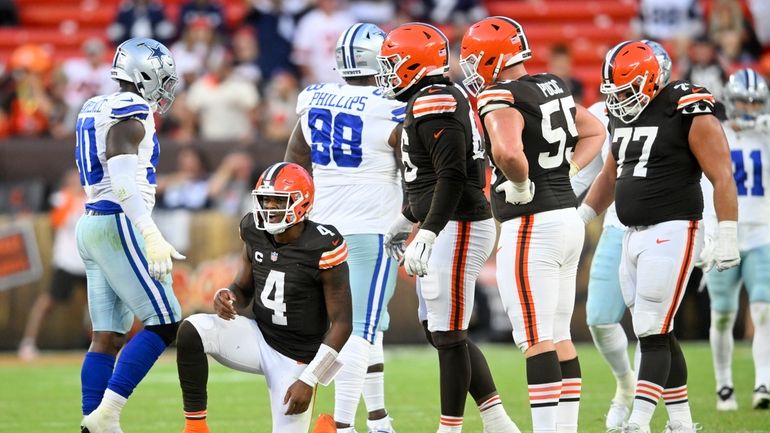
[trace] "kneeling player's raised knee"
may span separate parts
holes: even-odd
[[[176,341],[178,350],[200,349],[202,352],[203,346],[201,337],[196,327],[187,319],[182,322],[177,332]]]

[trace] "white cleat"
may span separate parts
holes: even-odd
[[[81,433],[123,433],[119,423],[119,419],[118,415],[103,409],[98,408],[90,414],[84,417],[81,423]]]
[[[392,419],[388,415],[383,418],[378,420],[367,420],[368,433],[396,433],[396,432],[392,425]]]
[[[753,394],[752,405],[754,409],[761,409],[765,410],[770,408],[770,391],[768,391],[768,387],[765,385],[761,385],[755,389]]]
[[[626,424],[619,430],[611,430],[616,431],[624,433],[650,433],[650,425],[642,426],[635,424]]]
[[[508,417],[507,422],[503,421],[501,424],[494,427],[484,425],[483,429],[483,433],[521,433],[521,432],[515,423]]]
[[[605,425],[608,430],[613,429],[620,431],[630,414],[630,407],[622,403],[613,400],[607,413],[606,418],[606,425]]]
[[[719,411],[736,411],[738,408],[737,400],[736,400],[733,387],[723,386],[717,393],[716,409]]]
[[[694,423],[689,426],[685,426],[684,424],[677,422],[673,423],[669,421],[667,423],[663,433],[695,433],[702,429],[701,424]]]

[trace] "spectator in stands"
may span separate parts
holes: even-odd
[[[155,39],[165,43],[175,35],[175,25],[167,19],[162,4],[149,0],[124,0],[113,23],[108,27],[107,32],[109,39],[116,45],[134,37],[145,37]]]
[[[573,96],[576,103],[580,104],[583,97],[583,84],[572,75],[572,59],[570,51],[566,45],[561,44],[557,44],[551,47],[548,62],[548,71],[562,79],[567,85]]]
[[[177,168],[173,174],[158,176],[157,192],[163,196],[159,203],[160,207],[168,209],[202,209],[209,206],[208,182],[209,170],[208,162],[202,150],[193,146],[181,147],[177,154]]]
[[[766,0],[748,0],[748,5],[755,24],[754,28],[759,44],[765,47],[770,46],[770,3]]]
[[[78,220],[84,211],[85,201],[85,195],[76,169],[70,169],[65,174],[62,181],[61,189],[51,196],[52,210],[50,214],[51,227],[55,230],[52,257],[53,272],[49,291],[39,294],[28,316],[23,338],[18,349],[18,356],[26,362],[38,357],[37,339],[43,320],[54,306],[61,305],[70,300],[75,288],[86,288],[85,266],[79,255],[75,234],[75,228]]]
[[[268,82],[272,77],[275,71],[289,70],[295,73],[297,72],[295,65],[290,60],[294,36],[298,19],[305,11],[305,0],[286,1],[276,0],[254,0],[244,19],[244,24],[253,28],[256,32],[259,52],[258,65],[264,81]],[[299,1],[300,5],[293,5]]]
[[[701,7],[700,0],[640,0],[638,17],[632,21],[633,39],[650,39],[665,43],[674,43],[676,53],[671,53],[674,58],[682,59],[685,55],[690,41],[704,32],[703,12]]]
[[[287,71],[283,71],[276,74],[268,85],[265,90],[265,104],[262,115],[263,122],[262,131],[265,138],[276,143],[286,143],[297,120],[296,105],[298,96],[300,91],[296,77]]]
[[[66,80],[66,86],[64,94],[65,101],[71,112],[71,130],[75,123],[74,119],[85,101],[93,96],[107,94],[118,90],[117,84],[110,76],[111,65],[105,58],[105,44],[100,38],[93,38],[85,41],[82,46],[83,57],[72,58],[64,62],[62,66],[62,71]]]
[[[26,44],[18,47],[13,51],[9,63],[10,75],[0,89],[0,119],[4,119],[4,124],[0,126],[0,130],[12,135],[37,136],[43,135],[47,132],[48,124],[48,117],[54,107],[46,86],[52,63],[50,54],[40,46],[35,44]]]
[[[712,6],[708,22],[709,26],[708,31],[711,39],[717,46],[725,62],[738,68],[742,64],[752,63],[758,59],[761,54],[762,50],[750,21],[744,15],[738,0],[715,0]]]
[[[396,15],[396,2],[385,0],[350,0],[350,13],[354,16],[356,21],[361,22],[367,22],[382,25],[391,25]]]
[[[232,38],[233,53],[235,60],[235,74],[245,79],[254,83],[259,83],[261,77],[261,73],[258,63],[259,54],[258,45],[255,32],[251,27],[245,26],[235,32]]]
[[[216,33],[220,36],[224,35],[226,30],[225,25],[225,18],[221,6],[214,1],[204,0],[191,0],[181,6],[179,14],[178,27],[180,34],[183,33],[188,25],[194,22],[202,19],[208,22],[211,28],[215,29]]]
[[[724,66],[720,62],[717,56],[716,48],[714,44],[705,34],[695,39],[689,51],[689,58],[683,79],[705,87],[718,99],[720,99],[723,85],[727,77]]]
[[[66,101],[66,94],[68,82],[66,77],[62,69],[58,68],[52,74],[47,93],[51,103],[50,109],[47,114],[48,132],[51,137],[58,139],[70,139],[73,137],[76,120],[77,111],[73,111]]]
[[[246,142],[253,139],[256,134],[255,126],[259,97],[255,83],[249,81],[234,73],[234,60],[232,54],[226,53],[218,58],[211,56],[209,63],[210,73],[198,79],[190,88],[186,98],[187,107],[194,115],[199,128],[201,138],[213,141],[234,140]]]
[[[254,160],[248,152],[243,150],[238,150],[227,155],[210,179],[208,190],[213,202],[214,209],[232,216],[241,216],[250,210],[253,206],[250,192],[256,184],[252,180],[252,174],[254,170]]]
[[[340,75],[336,72],[335,49],[336,42],[342,32],[355,23],[354,19],[343,6],[342,0],[318,0],[316,9],[309,12],[299,21],[293,47],[293,59],[300,69],[303,85],[314,83],[321,83],[342,82]]]
[[[199,18],[189,22],[182,34],[182,39],[172,45],[170,49],[174,57],[177,73],[181,78],[183,88],[189,87],[199,76],[204,74],[210,56],[221,56],[225,49],[219,41],[215,34],[212,26],[209,21],[203,18]]]
[[[14,0],[0,0],[0,26],[17,26],[19,23],[17,10],[15,4]]]

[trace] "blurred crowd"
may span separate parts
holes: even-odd
[[[334,44],[343,30],[356,21],[375,22],[387,30],[403,22],[418,20],[439,24],[455,44],[468,24],[487,15],[483,0],[245,0],[243,13],[235,20],[217,0],[189,0],[180,4],[175,20],[170,18],[164,3],[145,0],[124,0],[117,9],[112,23],[105,30],[104,37],[85,40],[81,56],[56,64],[45,47],[29,43],[16,48],[7,64],[0,68],[0,137],[51,137],[64,140],[73,138],[74,120],[83,102],[92,96],[118,90],[108,74],[114,46],[129,38],[143,36],[164,41],[175,57],[181,86],[170,114],[157,120],[161,135],[178,143],[227,142],[232,151],[217,168],[209,165],[199,148],[180,152],[176,171],[162,177],[159,186],[161,207],[198,209],[215,207],[236,214],[241,210],[229,191],[243,192],[254,179],[252,173],[257,167],[246,149],[250,143],[272,143],[283,147],[296,121],[295,102],[302,87],[314,82],[342,82],[335,70]],[[638,0],[638,14],[629,25],[628,38],[647,38],[662,42],[674,59],[673,79],[684,78],[708,87],[717,97],[727,76],[736,69],[750,66],[770,75],[770,3],[766,0]],[[578,102],[583,98],[585,84],[574,74],[570,40],[538,55],[549,60],[543,67],[567,80]],[[5,26],[15,24],[13,12],[3,14]],[[453,72],[459,80],[460,71],[454,64]],[[538,3],[549,0],[518,0]]]

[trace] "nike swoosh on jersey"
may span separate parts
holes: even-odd
[[[660,244],[671,241],[668,239],[656,239],[656,244]]]
[[[439,130],[435,132],[434,131],[433,137],[434,135],[434,139],[438,139],[441,135],[444,132],[445,128],[443,128]]]
[[[442,90],[440,88],[432,87],[428,89],[427,92],[428,93],[430,94],[435,93]]]

